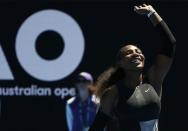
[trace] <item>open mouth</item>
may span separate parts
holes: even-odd
[[[141,63],[141,61],[137,59],[135,59],[130,62],[137,63]]]
[[[137,63],[141,63],[142,61],[142,59],[138,57],[136,58],[135,58],[130,62]]]

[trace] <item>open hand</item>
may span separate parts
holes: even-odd
[[[134,11],[139,14],[142,15],[147,15],[151,12],[154,12],[152,13],[156,12],[152,6],[150,5],[143,4],[143,5],[138,6],[134,6]]]

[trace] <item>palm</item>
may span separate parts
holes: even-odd
[[[144,4],[140,6],[134,6],[134,11],[139,14],[144,15],[146,15],[150,12],[154,12],[155,11],[151,5],[148,5]]]

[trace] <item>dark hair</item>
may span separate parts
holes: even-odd
[[[104,91],[106,89],[110,87],[115,84],[116,84],[116,82],[122,79],[123,77],[124,79],[124,73],[123,69],[118,66],[114,66],[112,67],[111,67],[103,72],[98,78],[94,85],[95,87],[95,92],[96,96],[100,98]]]

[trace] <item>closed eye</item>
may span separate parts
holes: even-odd
[[[125,53],[125,55],[129,55],[130,54],[134,52],[131,50],[127,50]]]

